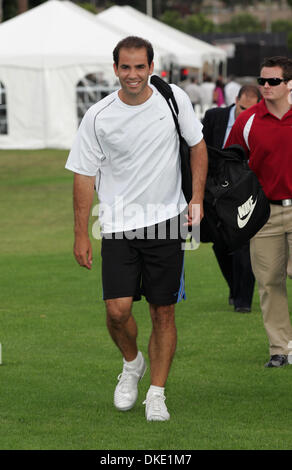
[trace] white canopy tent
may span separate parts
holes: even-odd
[[[162,47],[167,50],[171,50],[174,57],[174,61],[181,67],[191,67],[197,69],[201,73],[205,63],[217,68],[220,62],[226,63],[227,57],[226,52],[203,41],[194,38],[153,18],[138,11],[130,6],[113,6],[95,16],[97,20],[110,27],[117,32],[127,35],[132,34],[144,37],[152,43],[155,51],[158,47]]]
[[[115,78],[112,66],[112,52],[116,43],[126,35],[115,31],[98,21],[94,15],[68,1],[50,0],[0,25],[0,148],[70,148],[78,126],[76,86],[81,79],[88,74],[99,73],[102,80],[106,80],[108,87],[114,87]],[[160,47],[157,52],[157,71],[164,66],[164,60],[168,60],[169,54]],[[3,124],[5,118],[8,123]]]

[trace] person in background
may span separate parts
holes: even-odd
[[[212,81],[211,77],[205,74],[203,82],[200,84],[201,96],[201,105],[203,109],[207,109],[212,107],[213,105],[213,95],[215,87],[215,83],[213,82]]]
[[[223,246],[214,243],[213,248],[216,258],[222,273],[229,287],[229,304],[234,306],[235,311],[241,313],[247,313],[251,311],[251,307],[255,281],[250,262],[249,243],[229,254]],[[235,101],[231,106],[223,108],[213,108],[207,111],[203,119],[203,133],[206,144],[218,148],[223,148],[235,121],[242,112],[254,105],[262,98],[257,85],[244,85],[240,89]],[[203,231],[203,224],[200,230]]]
[[[226,145],[239,144],[245,149],[250,167],[256,174],[270,203],[271,214],[268,221],[250,241],[251,263],[258,285],[263,319],[269,342],[270,359],[264,366],[269,367],[281,367],[289,363],[288,359],[289,343],[292,339],[292,329],[289,311],[286,282],[287,278],[287,268],[292,257],[292,106],[289,100],[290,91],[288,85],[292,77],[292,58],[276,56],[265,59],[260,67],[260,74],[258,81],[263,99],[259,103],[240,115],[232,128]]]
[[[189,97],[193,106],[194,107],[201,102],[201,96],[200,87],[197,82],[197,80],[195,77],[191,77],[189,82],[184,89],[187,94]]]
[[[236,83],[235,78],[232,74],[232,76],[230,76],[228,81],[224,89],[226,106],[230,106],[234,103],[235,103],[236,98],[238,95],[241,85],[237,82]]]
[[[213,102],[219,107],[223,106],[225,104],[224,91],[224,85],[222,80],[221,79],[217,79],[215,84],[215,88],[213,94]]]

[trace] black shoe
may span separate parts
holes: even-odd
[[[235,310],[235,312],[242,313],[249,313],[251,312],[251,308],[245,307],[237,307],[233,310]]]
[[[272,355],[268,363],[265,364],[265,367],[281,367],[288,364],[288,359],[287,355]]]

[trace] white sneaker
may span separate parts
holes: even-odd
[[[114,404],[117,409],[122,411],[126,411],[131,409],[134,405],[137,399],[138,395],[138,384],[139,380],[141,380],[145,373],[147,366],[143,356],[139,350],[138,355],[140,358],[140,364],[138,368],[134,368],[129,366],[124,362],[123,371],[118,377],[119,382],[115,389],[114,396]]]
[[[145,414],[147,421],[165,421],[170,419],[170,415],[165,404],[166,397],[162,394],[157,393],[153,392],[149,393],[148,391],[145,401],[142,403],[146,405]]]

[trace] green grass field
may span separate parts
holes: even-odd
[[[228,291],[215,260],[210,244],[201,245],[198,250],[186,252],[187,301],[180,303],[177,308],[178,347],[166,388],[167,403],[172,419],[168,422],[147,424],[142,403],[149,385],[149,369],[140,385],[138,401],[132,410],[124,413],[116,411],[112,404],[117,375],[121,372],[121,359],[106,330],[100,273],[99,241],[94,240],[94,265],[91,272],[79,267],[73,257],[72,174],[64,169],[67,152],[54,150],[32,151],[1,151],[0,156],[0,297],[0,341],[2,345],[3,363],[0,368],[0,449],[5,450],[62,450],[104,450],[267,449],[290,449],[292,445],[292,366],[277,370],[262,367],[269,356],[266,335],[262,324],[257,291],[254,298],[252,315],[235,314],[227,303]],[[139,326],[139,347],[146,354],[151,325],[145,301],[135,303],[134,314]],[[292,281],[287,282],[292,308]]]

